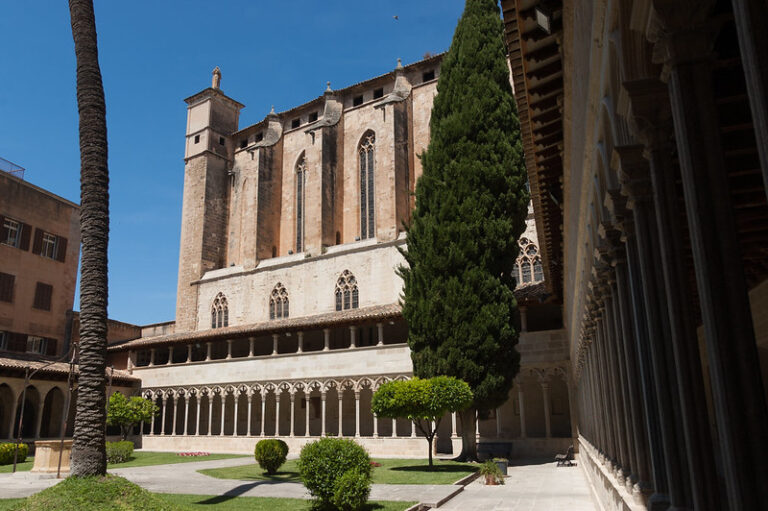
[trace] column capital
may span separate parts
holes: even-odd
[[[659,148],[663,145],[670,145],[670,136],[673,130],[673,120],[668,86],[657,77],[626,81],[622,84],[628,95],[630,106],[630,114],[628,118],[631,130],[648,149]]]
[[[627,207],[632,210],[637,202],[650,202],[652,199],[652,189],[651,185],[648,161],[644,158],[644,147],[638,144],[637,145],[615,146],[612,156],[612,166],[617,169],[621,182],[621,192],[628,197]]]
[[[664,65],[662,79],[667,78],[670,68],[682,63],[689,63],[709,61],[713,60],[713,48],[720,21],[710,17],[715,0],[652,0],[653,8],[646,35],[648,39],[653,45],[653,61]]]

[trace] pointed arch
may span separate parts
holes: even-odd
[[[363,135],[358,145],[359,163],[360,201],[360,223],[361,227],[360,236],[361,239],[375,238],[375,134],[372,130],[368,130]]]
[[[305,250],[305,236],[306,198],[306,179],[307,169],[305,153],[303,150],[295,166],[295,193],[296,209],[295,222],[296,244],[295,249],[297,254]]]
[[[359,308],[359,295],[358,288],[355,276],[348,270],[344,270],[337,280],[335,291],[335,301],[336,311]]]
[[[211,328],[219,328],[228,326],[228,305],[227,300],[224,294],[220,292],[216,296],[212,304],[211,311]]]
[[[279,281],[273,289],[270,295],[269,302],[269,320],[285,318],[289,317],[289,300],[286,288]]]

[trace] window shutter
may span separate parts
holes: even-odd
[[[20,249],[25,251],[29,250],[30,237],[31,231],[31,226],[28,224],[21,224],[21,234],[19,246]]]
[[[13,275],[0,272],[0,301],[9,302],[13,303],[13,289],[15,280],[15,276]]]
[[[52,339],[48,338],[47,340],[46,353],[44,354],[51,356],[55,356],[57,353],[57,341],[56,339]]]
[[[57,253],[55,259],[60,262],[64,262],[66,257],[67,242],[68,242],[67,238],[59,236],[57,236]]]
[[[0,242],[4,242],[7,238],[8,236],[8,231],[5,227],[5,217],[1,215],[0,216]]]
[[[26,351],[27,336],[23,334],[13,333],[9,333],[8,350],[11,351],[22,352]]]
[[[32,251],[35,254],[40,254],[42,249],[42,240],[44,232],[42,229],[36,228],[35,230],[33,246]]]
[[[49,311],[51,310],[52,291],[52,286],[41,282],[37,282],[35,295],[34,300],[33,307],[37,309]]]

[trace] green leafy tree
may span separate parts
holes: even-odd
[[[136,396],[129,398],[119,392],[114,392],[109,400],[109,405],[107,415],[107,424],[111,426],[119,426],[121,430],[121,434],[122,440],[126,440],[127,435],[135,425],[141,422],[149,422],[156,416],[159,411],[159,407],[151,400]]]
[[[467,0],[464,12],[457,26],[451,46],[443,60],[430,122],[431,136],[428,148],[421,156],[423,174],[416,185],[416,205],[411,223],[407,228],[407,252],[403,251],[407,264],[399,270],[404,280],[403,314],[408,324],[415,376],[427,378],[438,375],[450,375],[466,381],[474,394],[473,405],[461,413],[463,447],[459,460],[477,460],[475,431],[476,410],[489,410],[506,401],[513,379],[519,370],[518,333],[513,325],[517,306],[513,293],[515,283],[510,271],[518,252],[517,239],[524,229],[529,199],[519,123],[506,60],[499,9],[496,0]]]
[[[106,400],[107,299],[108,295],[107,250],[109,233],[108,154],[105,98],[98,58],[97,34],[92,0],[69,0],[70,16],[76,60],[76,83],[78,110],[81,169],[81,190],[80,227],[82,248],[80,268],[80,312],[78,392],[74,425],[71,461],[71,474],[79,477],[105,475],[107,466],[105,444]]]
[[[394,381],[383,384],[374,394],[372,400],[372,410],[377,417],[400,418],[406,418],[414,422],[417,428],[424,434],[429,446],[429,466],[433,467],[432,447],[433,441],[443,417],[448,413],[461,411],[471,405],[473,398],[472,391],[467,383],[452,377],[438,376],[428,379],[415,378],[405,381]]]

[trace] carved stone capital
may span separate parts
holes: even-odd
[[[615,146],[612,156],[612,165],[617,168],[621,184],[621,192],[628,197],[627,207],[632,210],[637,202],[646,202],[652,200],[652,189],[649,171],[649,165],[643,154],[644,149],[642,145]]]

